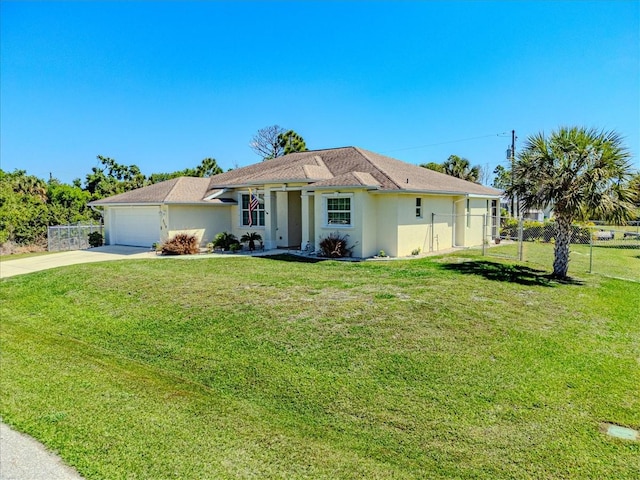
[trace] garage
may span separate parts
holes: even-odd
[[[111,208],[109,210],[110,219],[109,220],[109,243],[119,245],[150,247],[155,242],[160,241],[160,219],[158,206],[151,206],[149,207],[133,207]]]

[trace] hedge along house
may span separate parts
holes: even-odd
[[[92,207],[103,207],[107,244],[150,246],[153,242],[164,241],[179,232],[194,233],[204,246],[218,233],[226,230],[238,236],[250,231],[261,234],[266,249],[281,248],[317,248],[321,239],[336,231],[349,237],[349,245],[355,245],[353,256],[370,257],[383,250],[390,256],[405,256],[418,249],[424,252],[479,245],[486,239],[487,218],[496,226],[500,191],[354,147],[339,148],[294,153],[206,178],[181,177],[89,203]],[[259,197],[259,207],[249,212],[249,190]]]

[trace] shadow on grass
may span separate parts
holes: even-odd
[[[279,261],[299,263],[316,263],[328,260],[331,260],[326,258],[310,257],[288,254],[275,254],[273,255],[268,255],[260,256],[261,259],[275,260]]]
[[[439,265],[443,269],[460,273],[478,275],[490,280],[517,283],[523,285],[534,285],[552,287],[561,284],[582,285],[582,282],[571,278],[563,279],[558,279],[542,270],[535,269],[525,266],[505,264],[478,260],[476,261],[467,261],[460,263],[444,263]]]

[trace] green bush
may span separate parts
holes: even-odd
[[[500,236],[503,238],[511,238],[516,239],[518,236],[518,220],[514,218],[507,217],[502,219],[502,223],[500,231]]]
[[[161,250],[163,255],[187,255],[199,253],[199,243],[196,236],[184,233],[178,233],[172,238],[163,243]]]
[[[230,250],[232,245],[239,244],[239,242],[236,236],[228,232],[219,232],[214,238],[212,243],[213,243],[214,248],[220,248],[224,250]]]
[[[99,232],[90,232],[88,236],[88,242],[91,247],[98,247],[103,245],[103,235]]]

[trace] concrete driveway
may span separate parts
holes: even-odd
[[[4,278],[58,267],[77,264],[137,258],[152,258],[156,256],[150,249],[141,247],[113,246],[104,246],[85,250],[69,251],[48,254],[12,260],[10,257],[4,259],[0,259],[0,278]]]

